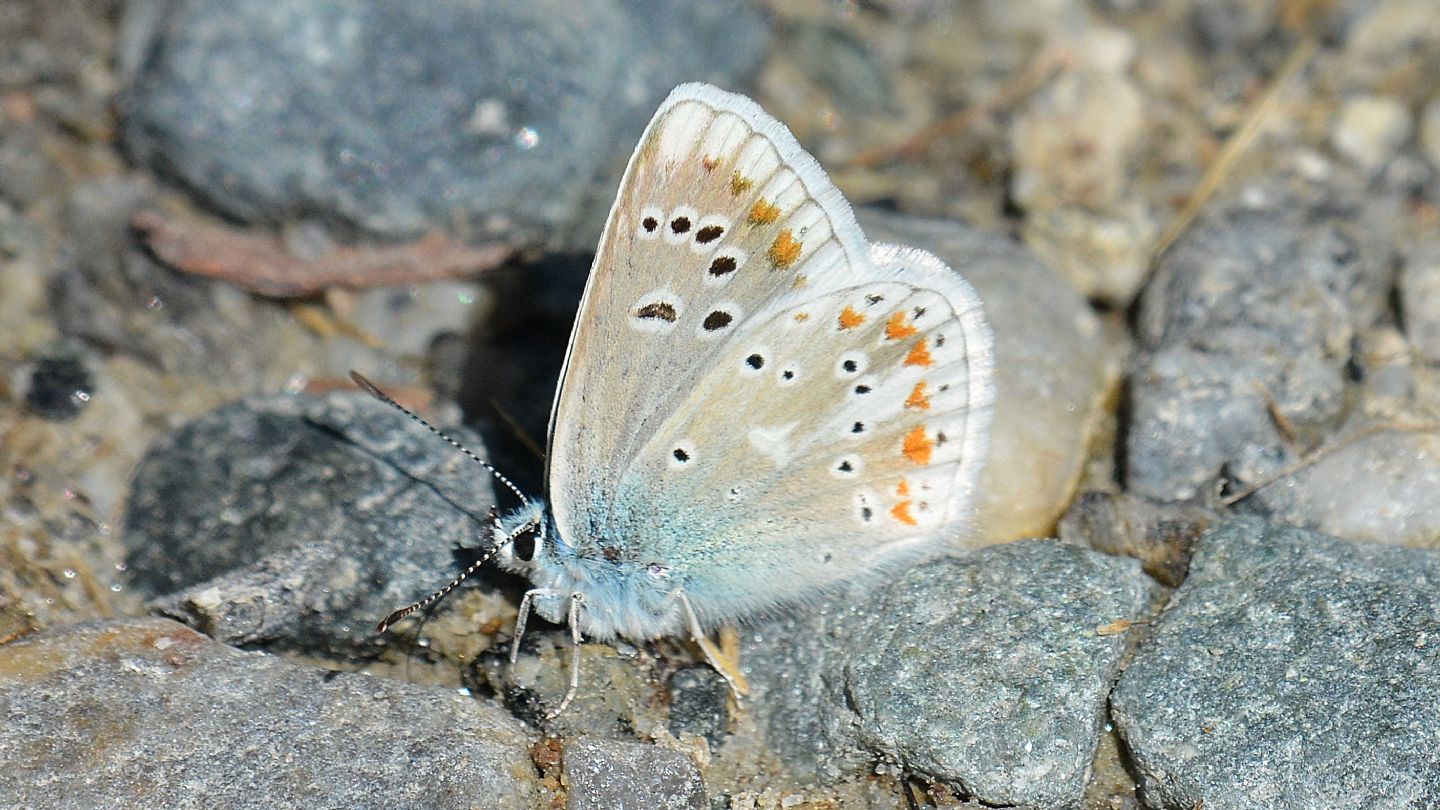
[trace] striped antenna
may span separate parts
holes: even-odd
[[[530,500],[509,479],[473,452],[445,433],[433,426],[427,421],[383,392],[373,383],[352,369],[350,375],[357,385],[374,397],[405,414],[413,420],[457,449],[491,473],[493,477],[508,489],[525,505],[529,506]]]
[[[443,587],[425,598],[393,612],[377,625],[376,634],[383,634],[396,623],[417,611],[426,609],[447,595],[494,557],[501,549],[519,535],[536,527],[535,521],[519,527],[501,538],[477,560]],[[349,373],[354,382],[372,396],[407,415],[413,420],[457,449],[488,471],[523,503],[528,506],[531,502],[511,481],[492,466],[474,453],[415,413],[394,400],[361,374],[353,370]]]
[[[521,534],[534,528],[536,524],[532,522],[521,526],[500,540],[460,574],[440,589],[425,598],[393,612],[378,624],[376,630],[377,635],[384,633],[395,624],[413,613],[427,608],[443,598],[491,559],[507,544]]]

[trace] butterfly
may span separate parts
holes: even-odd
[[[707,634],[715,627],[856,582],[871,582],[945,551],[970,528],[978,476],[984,464],[992,404],[992,337],[976,291],[938,258],[919,249],[868,243],[844,197],[783,125],[745,97],[694,82],[676,87],[649,122],[623,176],[579,307],[549,424],[546,499],[529,498],[511,486],[523,505],[496,521],[494,550],[501,565],[533,583],[521,605],[517,641],[530,611],[571,628],[577,652],[582,638],[635,640],[690,635],[716,660]],[[453,589],[463,576],[430,598],[392,615],[381,627]],[[557,714],[578,689],[578,667],[571,663],[571,688]]]

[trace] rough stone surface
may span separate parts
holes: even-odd
[[[1104,721],[1104,704],[1126,643],[1123,635],[1101,636],[1096,629],[1121,619],[1137,619],[1148,604],[1152,588],[1135,561],[1110,557],[1056,541],[1021,541],[919,566],[870,594],[839,594],[757,628],[746,638],[743,661],[755,691],[753,703],[774,749],[802,780],[864,770],[878,756],[957,787],[964,793],[989,804],[1061,807],[1073,805],[1080,798]]]
[[[537,789],[522,728],[497,707],[446,689],[410,685],[362,675],[297,666],[267,654],[236,652],[172,621],[153,618],[67,625],[0,647],[0,773],[0,806],[19,808],[271,808],[276,807],[529,808]]]
[[[494,648],[478,658],[466,674],[466,682],[478,691],[488,689],[501,697],[509,709],[533,727],[542,728],[549,736],[569,738],[583,736],[633,741],[637,730],[663,728],[667,719],[663,703],[656,696],[663,685],[656,671],[660,662],[625,643],[582,643],[580,658],[579,688],[572,703],[558,717],[549,716],[562,702],[570,686],[574,651],[568,629],[542,630],[532,620],[514,666],[508,662],[508,648]]]
[[[233,402],[157,442],[136,471],[124,534],[133,585],[156,597],[152,606],[232,645],[276,642],[286,647],[350,654],[369,645],[374,624],[392,610],[426,594],[455,569],[457,548],[475,545],[494,497],[489,473],[397,412],[359,393],[339,392],[321,397],[270,397]],[[484,449],[470,432],[458,429],[456,438],[480,454]]]
[[[1107,554],[1132,557],[1140,561],[1148,574],[1170,587],[1178,586],[1184,579],[1194,543],[1216,518],[1215,513],[1197,505],[1150,501],[1120,493],[1092,491],[1081,493],[1058,524],[1058,535],[1061,540],[1085,546]]]
[[[1009,188],[1016,204],[1027,211],[1022,232],[1025,242],[1088,297],[1128,303],[1146,276],[1151,246],[1159,228],[1151,206],[1134,193],[1134,179],[1148,124],[1145,98],[1129,73],[1135,45],[1130,34],[1116,30],[1096,30],[1080,52],[1113,54],[1106,59],[1092,56],[1085,68],[1061,73],[1023,106],[1009,135],[1016,168]]]
[[[1237,506],[1267,517],[1272,521],[1316,529],[1348,540],[1430,548],[1440,547],[1440,438],[1432,423],[1426,430],[1402,429],[1406,425],[1422,426],[1426,423],[1408,420],[1391,424],[1376,422],[1348,427],[1327,452],[1318,454],[1313,463],[1260,490]]]
[[[673,735],[693,734],[705,738],[713,749],[724,741],[728,716],[727,703],[729,696],[728,687],[720,674],[706,664],[681,668],[672,673],[666,684],[671,698],[669,712],[669,729]]]
[[[1135,494],[1165,500],[1184,500],[1208,492],[1223,472],[1241,482],[1255,482],[1280,471],[1296,459],[1287,429],[1333,430],[1344,412],[1347,368],[1355,335],[1382,314],[1391,280],[1392,246],[1385,204],[1368,198],[1343,175],[1333,171],[1323,184],[1284,174],[1258,181],[1216,204],[1167,252],[1141,301],[1137,325],[1144,350],[1131,378],[1131,419],[1125,435],[1126,484]]]
[[[967,278],[977,289],[995,333],[996,400],[988,463],[980,481],[976,527],[967,533],[968,543],[982,545],[1048,534],[1072,498],[1085,460],[1088,441],[1103,417],[1106,404],[1119,376],[1114,352],[1105,345],[1098,320],[1080,296],[1057,273],[1011,241],[951,222],[886,215],[876,211],[861,211],[862,225],[871,241],[907,244],[934,252]]]
[[[1440,802],[1440,726],[1435,723],[1436,695],[1440,695],[1440,557],[1431,552],[1353,544],[1318,533],[1241,518],[1217,526],[1201,540],[1188,577],[1123,675],[1112,699],[1112,711],[1140,776],[1147,805],[1168,808],[1312,808],[1433,807]]]
[[[698,78],[732,84],[757,64],[767,43],[767,25],[755,10],[737,3],[653,4],[632,0],[573,3],[557,0],[512,4],[459,0],[421,3],[289,0],[251,5],[209,0],[138,0],[129,4],[120,50],[129,89],[123,100],[123,139],[134,157],[181,181],[214,206],[241,220],[274,222],[313,217],[338,228],[394,237],[445,227],[514,241],[563,236],[584,220],[582,243],[595,239],[591,221],[608,209],[610,196],[594,188],[629,150],[658,102],[673,85]]]
[[[582,737],[567,743],[564,753],[564,771],[568,788],[568,810],[706,810],[709,806],[700,774],[690,759],[680,752],[641,743]]]
[[[1416,353],[1428,363],[1440,363],[1440,238],[1430,238],[1415,246],[1406,257],[1401,271],[1398,289],[1405,332]]]

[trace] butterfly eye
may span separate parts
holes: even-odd
[[[523,561],[528,562],[533,559],[536,548],[536,543],[534,534],[529,531],[515,538],[512,542],[511,548],[514,556]]]
[[[652,563],[647,566],[647,573],[652,577],[658,579],[664,578],[669,575],[670,568],[666,566],[658,563]]]

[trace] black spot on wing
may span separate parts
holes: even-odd
[[[640,319],[657,319],[673,323],[677,318],[676,308],[672,304],[665,302],[653,302],[642,306],[636,311],[635,316]]]

